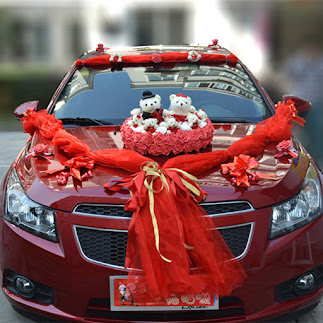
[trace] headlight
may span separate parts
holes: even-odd
[[[273,207],[270,237],[272,239],[295,230],[309,223],[322,214],[322,194],[320,182],[316,171],[312,164],[310,164],[305,177],[301,191],[295,196],[287,201],[284,202]]]
[[[58,240],[56,231],[55,216],[54,210],[39,204],[31,200],[26,194],[22,186],[17,173],[14,168],[9,175],[6,191],[5,211],[4,219],[22,229],[40,237],[52,241],[57,242]]]

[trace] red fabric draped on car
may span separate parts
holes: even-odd
[[[125,267],[130,268],[129,279],[134,279],[138,274],[138,269],[142,269],[145,281],[152,297],[168,297],[172,293],[188,294],[193,293],[199,293],[206,288],[218,295],[228,295],[235,288],[241,285],[246,276],[239,262],[234,257],[210,218],[198,203],[204,198],[205,194],[198,186],[194,177],[179,169],[161,169],[156,162],[145,163],[142,171],[121,180],[112,185],[105,185],[106,190],[113,192],[128,189],[132,192],[131,197],[125,205],[125,209],[134,212],[128,231],[128,241]],[[193,275],[189,269],[193,267],[198,269]]]

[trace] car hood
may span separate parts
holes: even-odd
[[[198,178],[201,188],[206,191],[208,195],[205,202],[212,202],[238,200],[249,201],[255,208],[259,208],[274,204],[289,198],[298,192],[305,176],[309,161],[298,142],[293,138],[293,146],[298,152],[298,158],[289,158],[285,156],[278,159],[274,157],[277,152],[274,144],[268,145],[262,155],[256,157],[259,164],[256,171],[263,174],[271,175],[274,179],[262,179],[248,188],[243,188],[232,186],[229,176],[223,176],[219,167],[215,168]],[[103,185],[112,180],[120,179],[120,175],[108,173],[102,168],[97,167],[93,173],[93,177],[81,183],[81,186],[75,186],[70,178],[66,186],[58,185],[56,175],[43,176],[49,171],[62,167],[60,160],[65,157],[56,152],[50,162],[38,157],[27,158],[31,148],[40,143],[39,138],[35,134],[26,146],[17,163],[16,167],[24,188],[31,199],[41,204],[63,211],[71,212],[77,204],[84,203],[109,204],[125,204],[131,195],[122,193],[109,194],[104,190]],[[85,142],[93,151],[102,149],[123,148],[119,127],[81,127],[65,128],[68,132]],[[215,126],[214,138],[207,151],[226,149],[236,141],[254,132],[256,126],[252,124],[224,124]],[[153,158],[162,165],[170,157]]]

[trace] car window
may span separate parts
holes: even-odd
[[[169,95],[180,93],[191,97],[193,106],[197,109],[204,109],[211,120],[233,122],[242,120],[258,123],[271,115],[257,89],[243,69],[239,67],[219,66],[176,65],[172,67],[163,67],[158,69],[153,67],[125,67],[119,71],[109,69],[101,70],[84,68],[75,71],[56,102],[53,112],[57,118],[88,118],[106,121],[115,124],[122,124],[124,120],[130,116],[130,110],[138,108],[143,91],[148,90],[161,96],[162,109],[168,109],[170,104]]]

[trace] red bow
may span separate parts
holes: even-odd
[[[93,160],[88,157],[76,157],[69,160],[64,165],[70,168],[70,174],[74,177],[81,181],[82,181],[81,173],[81,169],[84,168],[88,169],[90,170],[94,168],[94,160]]]
[[[61,173],[55,177],[57,177],[57,181],[59,185],[66,185],[68,177],[71,176],[74,178],[80,180],[78,181],[83,181],[88,178],[92,177],[92,170],[94,167],[94,160],[89,158],[90,157],[86,157],[78,156],[80,157],[76,157],[69,160],[63,165],[64,167],[57,169],[46,171],[45,173],[49,175],[60,172]]]
[[[160,108],[158,111],[150,114],[151,118],[155,118],[158,119],[159,122],[162,122],[163,120],[162,114],[162,110]]]
[[[250,185],[248,177],[248,174],[252,174],[253,173],[249,170],[254,168],[259,166],[259,165],[255,158],[247,155],[240,154],[239,156],[235,156],[234,158],[234,162],[232,163],[222,164],[221,166],[221,170],[223,174],[228,174],[228,172],[230,176],[234,176],[236,179],[236,185],[240,187],[240,185],[249,187]]]
[[[31,149],[29,154],[27,156],[26,154],[26,159],[30,159],[32,157],[40,157],[45,159],[49,161],[49,159],[45,156],[52,156],[53,154],[53,152],[49,150],[47,146],[43,144],[39,144],[37,145]]]
[[[172,117],[174,117],[177,122],[185,122],[187,120],[187,116],[185,115],[181,115],[173,114]]]
[[[289,155],[295,158],[298,156],[296,149],[292,148],[292,145],[291,140],[285,140],[281,142],[276,146],[276,149],[280,152],[273,156],[276,158],[278,158],[284,155]]]

